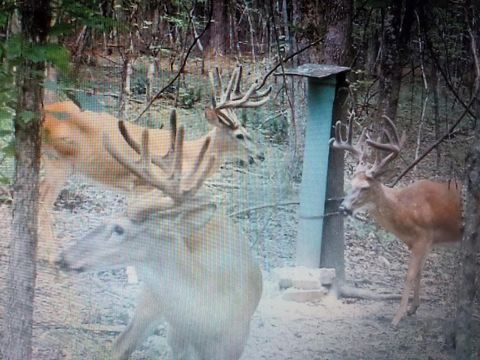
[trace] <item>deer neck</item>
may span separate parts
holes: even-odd
[[[215,166],[216,170],[227,158],[229,158],[230,154],[233,150],[231,144],[228,140],[224,134],[223,135],[220,129],[214,128],[207,134],[211,139],[211,154],[215,154]]]
[[[398,190],[390,188],[378,182],[379,183],[374,184],[372,203],[371,201],[372,206],[368,209],[368,213],[372,216],[377,223],[389,231],[395,233],[399,225],[399,219],[402,219],[401,210],[402,206],[398,200]]]

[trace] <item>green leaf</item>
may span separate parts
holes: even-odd
[[[6,156],[11,157],[15,156],[15,141],[13,138],[6,146],[1,149],[1,150]]]
[[[75,28],[72,24],[64,23],[58,23],[51,27],[51,28],[49,32],[49,36],[58,36],[70,34]]]
[[[31,111],[26,110],[21,112],[18,117],[19,121],[23,124],[27,124],[35,119],[35,113]]]
[[[5,45],[5,49],[7,56],[8,59],[12,60],[16,60],[21,57],[22,53],[22,37],[20,34],[16,34],[6,41]]]
[[[23,54],[24,58],[29,60],[35,63],[42,62],[47,60],[46,58],[44,46],[42,45],[36,45],[35,43],[35,45],[24,48],[24,50]]]
[[[69,67],[70,63],[70,54],[68,50],[64,46],[57,44],[47,44],[43,46],[45,53],[45,60],[49,62],[63,71],[67,71]]]
[[[6,176],[2,176],[4,175],[0,176],[0,183],[3,184],[10,184],[12,181],[12,179]],[[4,196],[5,197],[0,197],[1,200],[3,198],[4,200],[8,198]]]

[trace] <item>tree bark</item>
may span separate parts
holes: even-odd
[[[477,121],[475,133],[475,139],[472,148],[466,158],[466,171],[464,205],[464,234],[461,245],[461,268],[457,294],[456,335],[456,359],[465,360],[471,360],[475,359],[473,344],[474,335],[472,325],[472,319],[475,297],[478,285],[478,281],[476,277],[478,265],[476,262],[480,247],[480,220],[478,214],[480,214],[480,127]],[[480,111],[476,113],[480,116]],[[476,106],[479,109],[480,104]]]
[[[213,22],[211,25],[209,33],[209,44],[210,52],[219,55],[225,55],[227,51],[228,47],[228,38],[229,36],[227,27],[228,21],[228,0],[211,0],[213,8]]]
[[[466,167],[464,197],[464,233],[461,245],[461,264],[462,264],[458,289],[456,323],[456,359],[465,360],[472,360],[476,358],[473,344],[474,338],[472,323],[473,308],[477,289],[477,271],[479,266],[476,262],[480,250],[480,126],[478,120],[475,124],[475,135],[472,147],[466,159]],[[476,76],[473,96],[476,96],[471,108],[478,119],[480,115],[480,101],[479,97],[480,83],[480,30],[475,26],[476,20],[475,13],[478,17],[478,9],[470,1],[466,1],[465,12],[466,21],[471,40],[471,45]]]
[[[324,44],[323,59],[324,63],[339,65],[349,65],[351,58],[352,38],[352,1],[347,0],[328,1],[330,11],[327,18],[327,24]],[[320,263],[322,267],[332,267],[336,269],[337,284],[341,287],[345,278],[344,251],[344,222],[342,216],[333,216],[324,218],[322,250]],[[329,171],[327,177],[327,199],[325,213],[333,212],[338,209],[338,201],[329,201],[328,199],[343,197],[344,171],[344,157],[343,152],[335,151],[330,151],[329,158]],[[333,120],[345,119],[347,110],[344,105],[347,97],[345,74],[337,76],[337,92],[333,112]],[[334,135],[332,126],[332,137]]]
[[[13,211],[12,230],[7,279],[7,300],[5,310],[5,323],[2,353],[4,360],[29,360],[32,356],[32,331],[36,269],[37,229],[38,199],[41,139],[40,134],[41,123],[40,119],[42,99],[42,81],[44,70],[44,64],[40,62],[34,63],[28,60],[24,59],[18,68],[17,73],[16,86],[18,90],[15,123],[16,154],[15,175],[15,182],[13,190]],[[50,5],[48,0],[19,1],[19,8],[21,16],[22,34],[26,43],[33,44],[40,44],[45,42],[50,24]],[[31,117],[27,114],[33,114],[33,119],[25,120]]]
[[[402,3],[394,0],[385,8],[383,19],[383,29],[381,43],[381,56],[378,75],[379,81],[379,89],[378,94],[376,119],[380,123],[382,115],[386,115],[392,119],[396,119],[396,113],[398,104],[401,80],[400,45],[400,32],[402,9]]]

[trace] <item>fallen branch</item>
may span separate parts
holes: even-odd
[[[400,300],[402,295],[396,294],[379,294],[366,289],[358,288],[351,286],[345,285],[338,288],[338,297],[343,298],[354,298],[368,300]]]
[[[124,331],[126,327],[125,325],[116,325],[94,324],[65,324],[61,323],[57,324],[53,323],[36,323],[32,326],[35,328],[48,329],[74,330],[78,330],[90,332],[114,333],[118,334]]]

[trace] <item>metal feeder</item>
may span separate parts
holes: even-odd
[[[314,268],[333,265],[321,263],[322,255],[322,241],[337,242],[336,244],[330,244],[333,248],[341,246],[341,253],[343,257],[343,226],[336,226],[338,229],[333,228],[329,229],[328,234],[336,234],[341,237],[341,245],[335,239],[323,239],[325,232],[324,226],[334,226],[336,222],[326,223],[325,212],[326,200],[330,198],[332,194],[327,194],[327,182],[330,150],[329,143],[332,133],[333,120],[332,116],[337,87],[342,82],[350,68],[332,65],[305,64],[293,69],[285,70],[285,75],[306,77],[308,80],[307,101],[308,106],[302,179],[300,191],[299,225],[296,252],[296,265]],[[343,258],[341,261],[342,267],[341,272],[343,277]],[[340,180],[343,190],[343,175]],[[336,179],[329,179],[331,183]]]

